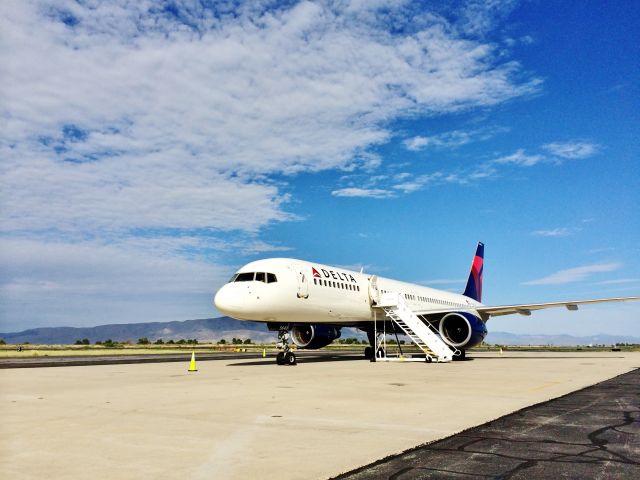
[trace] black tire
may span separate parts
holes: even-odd
[[[284,365],[285,361],[285,356],[284,352],[279,352],[276,357],[276,361],[278,365]]]
[[[369,346],[367,346],[364,350],[364,355],[366,359],[370,359],[373,358],[373,347]]]
[[[284,360],[287,365],[296,365],[297,363],[295,354],[292,352],[288,352],[285,354],[285,358]]]
[[[432,363],[433,360],[432,357],[428,356],[425,359],[427,364],[428,363]]]

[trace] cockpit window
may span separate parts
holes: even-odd
[[[238,274],[235,280],[235,282],[253,281],[255,273],[253,272],[244,272]]]
[[[241,273],[237,273],[231,278],[230,282],[237,282],[258,281],[268,283],[276,283],[277,279],[276,275],[272,273],[258,272],[245,272]]]

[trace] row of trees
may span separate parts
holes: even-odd
[[[249,338],[243,341],[242,339],[233,337],[231,341],[231,344],[237,345],[244,344],[252,344],[252,340]],[[217,343],[223,345],[227,343],[226,339],[222,339],[217,342]]]
[[[162,338],[158,339],[153,342],[146,337],[138,338],[137,345],[147,345],[151,344],[160,345],[182,345],[186,344],[191,345],[196,345],[199,343],[197,339],[190,339],[168,340],[165,342]],[[239,345],[243,344],[247,345],[253,343],[250,338],[243,340],[235,337],[229,342],[223,338],[216,343],[223,345],[229,343],[235,345]],[[119,342],[108,339],[104,341],[99,340],[95,342],[96,345],[100,345],[108,347],[113,347],[127,344],[130,345],[130,341]],[[86,338],[82,339],[78,339],[75,341],[75,345],[90,345],[89,339]]]
[[[359,340],[356,338],[349,337],[351,338],[340,339],[336,342],[340,344],[355,345],[362,344],[367,346],[369,342],[366,340]]]
[[[190,345],[198,344],[198,339],[181,339],[176,341],[172,340],[169,340],[166,342],[161,338],[152,343],[158,345],[167,344],[180,344],[178,345],[187,344],[192,344]],[[138,340],[137,344],[146,345],[151,343],[151,341],[147,337],[143,337]]]

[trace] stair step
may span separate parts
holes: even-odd
[[[430,357],[434,357],[441,361],[451,361],[453,356],[454,352],[440,337],[430,324],[423,322],[406,304],[402,296],[398,294],[385,294],[385,298],[380,304],[385,312],[403,331],[413,342],[417,347]]]

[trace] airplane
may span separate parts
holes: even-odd
[[[466,350],[480,344],[487,334],[486,322],[492,317],[513,314],[530,315],[533,311],[556,307],[564,307],[571,311],[579,309],[577,305],[636,300],[640,297],[626,297],[541,303],[488,306],[481,303],[483,281],[484,243],[478,242],[465,290],[459,294],[322,264],[289,258],[273,258],[254,261],[240,268],[225,285],[218,290],[214,298],[214,306],[225,315],[240,320],[266,323],[269,331],[278,331],[278,354],[276,360],[279,365],[296,365],[296,357],[289,344],[289,338],[300,349],[319,349],[339,338],[343,327],[356,327],[366,332],[370,345],[365,348],[364,356],[372,361],[384,355],[376,338],[383,332],[408,334],[416,343],[420,341],[406,325],[393,314],[395,310],[384,307],[391,297],[394,305],[400,303],[416,317],[415,322],[424,324],[460,359],[464,359]],[[414,322],[414,329],[425,329]]]

